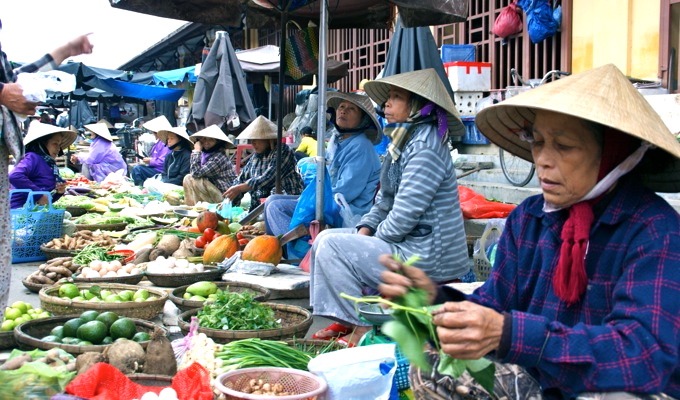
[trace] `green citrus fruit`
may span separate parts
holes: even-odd
[[[113,339],[109,336],[107,336],[102,340],[101,344],[104,345],[113,343]]]
[[[55,327],[50,331],[50,335],[57,336],[55,337],[63,338],[64,336],[64,327],[60,325]]]
[[[19,310],[23,313],[22,314],[27,312],[29,309],[28,304],[27,304],[22,301],[15,301],[11,306],[11,308],[14,308]]]
[[[137,342],[141,342],[150,340],[150,335],[146,332],[137,332],[132,338],[133,341]]]
[[[14,329],[15,323],[13,320],[4,320],[0,326],[0,331],[11,331]]]
[[[120,292],[118,294],[122,301],[132,301],[135,292],[134,292],[130,290],[124,290]]]
[[[120,338],[132,339],[136,332],[136,327],[135,322],[128,318],[120,318],[113,322],[109,329],[109,333],[113,340]]]
[[[67,297],[71,299],[80,295],[80,291],[76,285],[72,283],[63,283],[59,288],[59,297]]]
[[[98,311],[94,310],[88,310],[83,312],[82,312],[79,318],[84,321],[87,322],[93,321],[97,319],[97,318],[100,314]]]
[[[135,300],[139,298],[145,300],[149,297],[149,293],[148,290],[144,289],[139,289],[134,293],[133,298]]]
[[[107,311],[102,313],[95,319],[102,322],[107,326],[108,330],[112,324],[119,318],[117,314],[111,311]]]
[[[78,318],[72,318],[64,323],[63,327],[63,331],[64,337],[76,337],[77,335],[77,330],[80,326],[84,324],[86,322]]]
[[[51,335],[49,335],[44,337],[40,340],[47,342],[61,343],[62,339],[57,336]]]
[[[22,316],[22,314],[21,310],[13,308],[8,308],[5,313],[5,320],[14,320]]]
[[[90,342],[94,344],[100,344],[107,335],[107,328],[105,324],[100,321],[92,320],[81,325],[77,330],[77,337],[82,340]]]
[[[61,343],[70,345],[74,345],[79,343],[80,341],[80,339],[73,337],[64,337],[63,339],[62,337]]]

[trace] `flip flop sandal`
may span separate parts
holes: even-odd
[[[357,346],[356,345],[350,342],[349,342],[344,338],[340,337],[335,340],[335,342],[348,348],[352,348]]]
[[[338,323],[333,323],[321,331],[327,331],[334,332],[329,336],[317,336],[318,332],[312,335],[312,338],[318,340],[333,340],[336,338],[349,334],[352,330],[351,328]]]

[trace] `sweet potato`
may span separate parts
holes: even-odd
[[[0,370],[14,370],[18,369],[26,363],[31,361],[32,357],[27,354],[21,354],[23,355],[18,355],[12,358],[7,360],[5,363],[0,366]]]

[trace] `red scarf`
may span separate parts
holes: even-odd
[[[588,279],[585,266],[585,260],[589,239],[589,232],[594,219],[593,206],[602,196],[595,199],[574,204],[569,209],[569,215],[562,228],[561,234],[562,244],[560,250],[560,256],[553,280],[553,287],[557,296],[570,305],[577,303],[581,298],[587,287]],[[630,155],[639,145],[639,140],[612,128],[606,127],[604,131],[601,160],[598,175],[598,182]]]

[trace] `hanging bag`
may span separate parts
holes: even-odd
[[[492,32],[497,36],[504,38],[508,36],[516,34],[522,31],[523,23],[518,12],[516,0],[512,2],[512,3],[502,9],[499,15],[495,20]]]
[[[286,73],[294,79],[298,80],[308,75],[314,74],[317,70],[318,66],[318,53],[319,49],[318,40],[318,36],[316,28],[312,26],[308,26],[303,30],[295,21],[288,21],[297,27],[297,30],[286,38],[285,47],[285,51]]]

